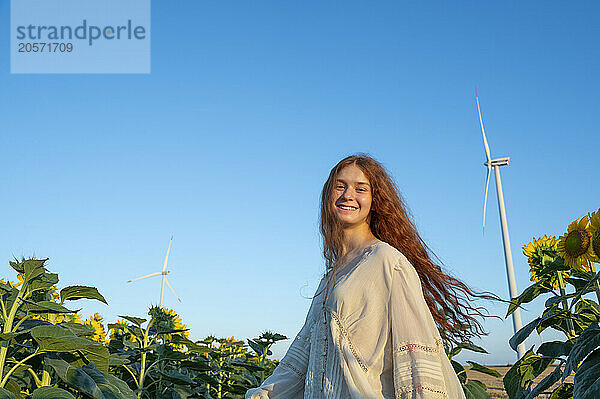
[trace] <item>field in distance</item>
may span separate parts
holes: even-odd
[[[487,390],[491,398],[496,399],[507,399],[509,398],[504,389],[502,378],[498,378],[470,370],[470,366],[465,366],[468,378],[478,380],[484,383],[488,388]],[[499,372],[503,377],[510,368],[512,366],[485,366]],[[536,397],[540,399],[546,399],[550,397],[550,392],[560,385],[560,381],[554,385],[543,393]],[[553,371],[555,366],[551,365],[543,373],[534,380],[534,384],[538,383],[545,377]],[[566,379],[566,382],[573,382],[573,376]]]

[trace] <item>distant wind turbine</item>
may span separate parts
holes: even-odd
[[[162,282],[160,298],[160,308],[163,308],[163,304],[165,281],[179,302],[181,302],[180,298],[177,295],[174,289],[168,280],[166,276],[171,273],[166,269],[169,255],[171,246],[173,239],[172,235],[170,241],[167,251],[163,266],[162,271],[153,273],[140,277],[127,281],[129,283],[143,279],[155,276],[162,275]]]
[[[502,189],[499,167],[509,164],[510,157],[491,159],[490,151],[485,133],[478,98],[476,91],[476,99],[477,107],[485,151],[487,161],[483,164],[487,166],[487,174],[483,214],[483,224],[482,235],[485,231],[485,222],[488,188],[491,170],[492,166],[494,169],[497,195],[501,224],[506,267],[510,295],[511,299],[518,296],[515,278],[507,224],[506,214]],[[512,313],[513,327],[515,333],[522,328],[522,322],[519,307]],[[517,346],[518,359],[522,358],[525,353],[525,345],[522,343]]]

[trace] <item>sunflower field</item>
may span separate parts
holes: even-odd
[[[102,315],[96,314],[84,321],[67,303],[85,298],[108,303],[95,287],[83,286],[70,286],[57,290],[58,275],[48,271],[45,266],[47,259],[23,259],[8,262],[17,274],[17,283],[0,279],[0,399],[32,398],[37,399],[70,399],[81,398],[104,399],[124,399],[235,398],[243,398],[247,389],[259,385],[276,367],[277,361],[268,359],[269,348],[276,342],[287,338],[283,335],[267,332],[245,343],[233,338],[217,338],[211,336],[199,341],[190,340],[187,328],[173,310],[156,307],[151,307],[146,318],[123,316],[105,330]]]
[[[534,351],[533,347],[508,371],[503,380],[506,391],[511,399],[531,399],[558,383],[551,395],[551,399],[600,399],[600,273],[596,271],[596,266],[600,261],[600,209],[573,221],[568,226],[565,233],[559,237],[547,236],[536,238],[522,248],[528,259],[532,284],[510,303],[506,317],[523,304],[530,302],[542,294],[546,296],[544,312],[513,335],[508,344],[514,349],[535,331],[539,333],[548,328],[559,331],[564,339],[550,342],[544,342]],[[549,367],[553,368],[552,372],[534,386],[532,381]],[[574,376],[573,383],[564,381],[568,376]]]
[[[104,324],[103,316],[97,313],[84,320],[76,310],[72,310],[68,304],[81,299],[95,300],[108,304],[96,287],[77,285],[58,289],[59,277],[46,268],[47,259],[32,259],[11,260],[10,265],[16,274],[16,282],[0,279],[0,399],[71,399],[80,398],[103,399],[124,399],[243,398],[248,389],[259,385],[273,372],[279,361],[270,359],[272,344],[288,338],[280,334],[267,331],[245,343],[234,338],[217,338],[212,336],[194,341],[189,337],[188,328],[173,310],[152,306],[145,317],[121,316],[113,323]],[[486,385],[476,379],[467,378],[466,369],[452,358],[464,350],[487,353],[484,349],[471,343],[464,343],[453,346],[444,339],[446,352],[469,399],[489,399]],[[474,362],[469,362],[472,371],[499,377],[497,372]]]

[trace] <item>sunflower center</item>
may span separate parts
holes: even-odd
[[[565,249],[568,254],[573,257],[578,257],[586,253],[590,243],[590,238],[588,234],[584,231],[579,230],[575,230],[567,234],[565,245]]]

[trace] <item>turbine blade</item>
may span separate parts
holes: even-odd
[[[476,93],[476,100],[478,113],[483,139],[486,154],[487,162],[491,162],[491,157],[489,148],[485,133],[481,114],[478,97]]]
[[[126,281],[128,282],[132,282],[146,278],[155,276],[160,275],[163,273],[161,272],[158,272],[150,274],[140,277],[130,280]]]
[[[168,248],[164,262],[163,268],[162,271],[164,272],[167,266],[168,259],[172,242],[173,240],[173,236],[171,236],[170,242]]]
[[[175,296],[180,303],[181,301],[181,300],[176,293],[174,289],[166,277],[165,276],[165,280],[167,284],[172,291]]]
[[[488,171],[486,181],[486,186],[484,200],[483,219],[483,226],[482,235],[484,235],[485,231],[485,226],[486,208],[488,191],[490,175],[491,171],[491,166],[488,165]]]

